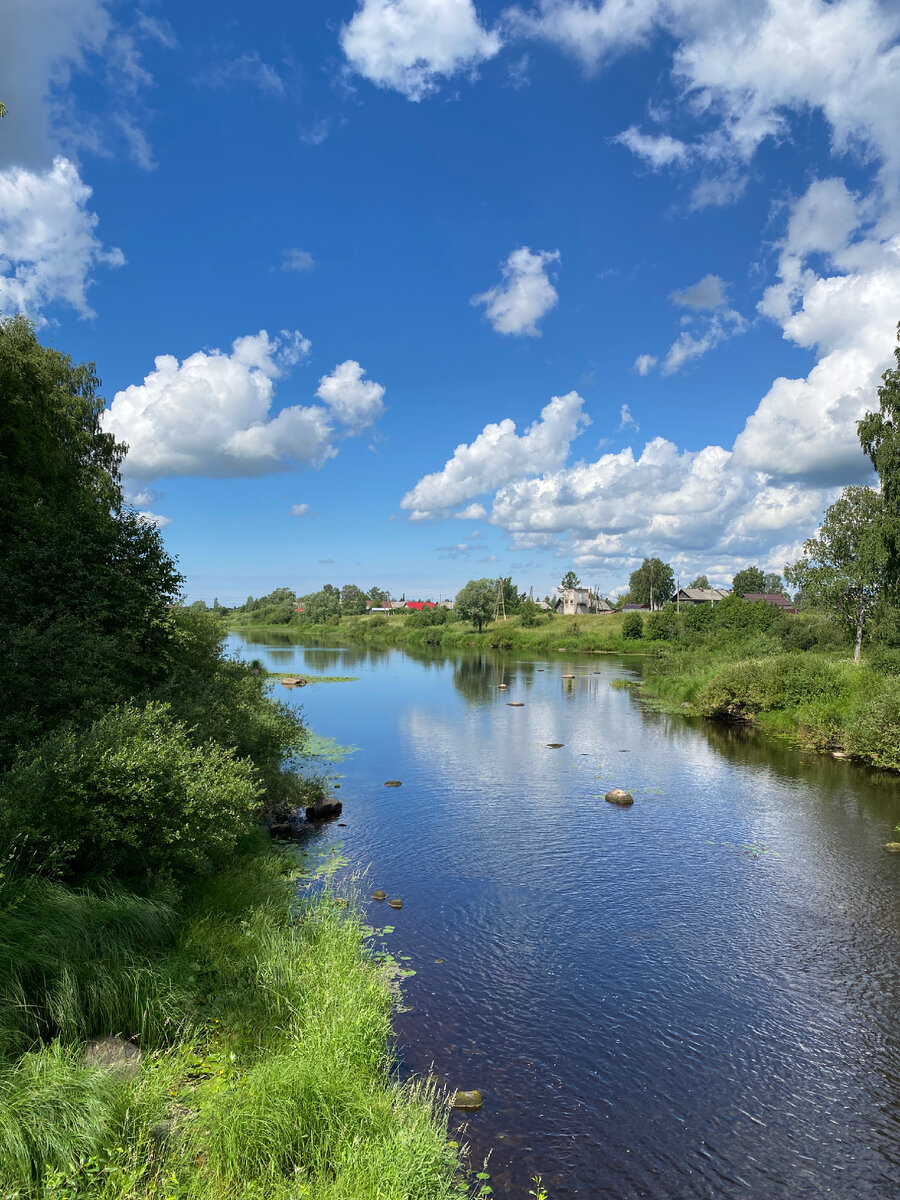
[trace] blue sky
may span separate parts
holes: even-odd
[[[27,311],[46,340],[99,366],[111,429],[130,445],[125,484],[135,504],[159,521],[187,579],[187,596],[235,602],[286,583],[302,593],[332,581],[425,596],[451,595],[471,576],[510,574],[543,596],[568,568],[612,594],[645,555],[661,555],[686,580],[703,571],[720,584],[749,561],[779,570],[793,557],[841,486],[870,478],[854,432],[891,357],[900,309],[900,5],[869,0],[538,0],[515,7],[469,0],[339,0],[268,4],[7,0],[0,91],[9,111],[0,125],[0,312]]]

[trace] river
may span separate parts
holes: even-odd
[[[278,697],[302,706],[311,729],[359,748],[339,765],[344,828],[324,824],[315,836],[322,846],[338,841],[350,863],[368,868],[365,895],[378,888],[403,900],[402,911],[367,901],[371,923],[396,927],[384,940],[416,973],[404,982],[404,1008],[394,1019],[403,1071],[435,1074],[453,1088],[482,1089],[485,1107],[465,1120],[464,1136],[477,1163],[487,1152],[495,1195],[525,1198],[539,1172],[553,1200],[896,1198],[900,1184],[900,858],[881,849],[900,819],[900,780],[693,719],[660,715],[611,682],[640,672],[639,660],[565,654],[534,661],[513,655],[414,657],[398,649],[314,648],[292,644],[289,635],[243,633],[230,637],[230,650],[279,671],[358,676],[358,681],[276,690]],[[616,785],[633,792],[633,808],[614,808],[602,795]]]

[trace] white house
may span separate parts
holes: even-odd
[[[593,613],[607,613],[615,611],[599,594],[594,587],[578,587],[574,588],[557,589],[557,596],[555,602],[555,610],[565,615],[585,615]]]

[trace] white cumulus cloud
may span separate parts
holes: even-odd
[[[634,364],[634,368],[640,376],[645,376],[656,366],[658,359],[653,355],[645,353],[638,356]]]
[[[685,143],[666,134],[652,135],[643,134],[636,126],[631,126],[616,137],[615,140],[649,163],[655,169],[685,161],[689,155],[689,148]]]
[[[290,248],[283,251],[281,271],[300,272],[308,272],[313,270],[315,266],[315,261],[311,253],[300,248]]]
[[[325,402],[336,419],[352,433],[358,433],[375,422],[384,412],[383,397],[386,389],[376,382],[362,379],[366,371],[355,360],[348,360],[336,366],[331,374],[322,376],[316,395]]]
[[[503,266],[503,282],[471,299],[474,306],[484,305],[487,317],[496,331],[504,334],[541,336],[536,323],[558,303],[558,294],[547,274],[551,264],[560,260],[559,251],[539,251],[533,254],[528,247],[520,247],[512,252]]]
[[[94,315],[86,296],[96,266],[119,266],[126,260],[119,249],[105,249],[95,233],[99,218],[86,207],[92,190],[84,184],[74,163],[58,156],[48,170],[36,171],[15,167],[0,172],[0,311],[7,313],[19,311],[40,322],[42,311],[52,304],[66,304],[84,317]]]
[[[472,0],[363,0],[359,8],[347,25],[341,28],[340,43],[350,68],[378,86],[396,90],[411,100],[418,101],[437,90],[440,80],[462,72],[473,73],[479,64],[497,54],[501,47],[501,36],[482,27]]]
[[[256,476],[300,466],[318,466],[336,453],[331,443],[332,430],[327,410],[319,406],[289,406],[274,414],[272,410],[276,380],[309,349],[309,343],[297,333],[284,333],[275,339],[264,332],[236,339],[229,354],[218,350],[196,352],[180,362],[172,355],[157,356],[154,368],[139,385],[133,385],[117,393],[104,416],[104,428],[129,446],[124,470],[131,481],[171,475],[199,475],[215,477]]]
[[[411,519],[422,519],[443,513],[448,509],[494,489],[519,476],[540,472],[563,463],[572,442],[591,421],[583,411],[583,398],[573,391],[561,397],[553,397],[541,412],[540,417],[520,436],[513,421],[507,418],[499,423],[487,425],[471,444],[460,444],[441,470],[425,476],[401,499],[401,507],[410,511]],[[481,505],[472,505],[463,514],[474,520]]]
[[[292,505],[289,510],[291,516],[301,517],[305,515],[309,512],[310,507],[308,503],[298,503]]]

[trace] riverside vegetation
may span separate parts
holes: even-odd
[[[433,1200],[470,1191],[456,1145],[446,1139],[446,1108],[425,1084],[401,1084],[391,1075],[389,979],[369,951],[357,907],[312,877],[289,847],[277,851],[259,825],[261,811],[291,809],[319,785],[296,772],[310,748],[305,728],[293,711],[268,699],[266,678],[252,668],[222,658],[222,629],[214,617],[176,605],[181,579],[156,530],[124,503],[118,477],[125,449],[102,431],[95,371],[39,344],[28,322],[20,318],[0,322],[0,388],[3,433],[0,460],[0,687],[5,709],[0,739],[0,1196],[5,1200],[264,1198],[275,1200]],[[85,1052],[92,1039],[113,1037],[132,1056],[113,1069]]]

